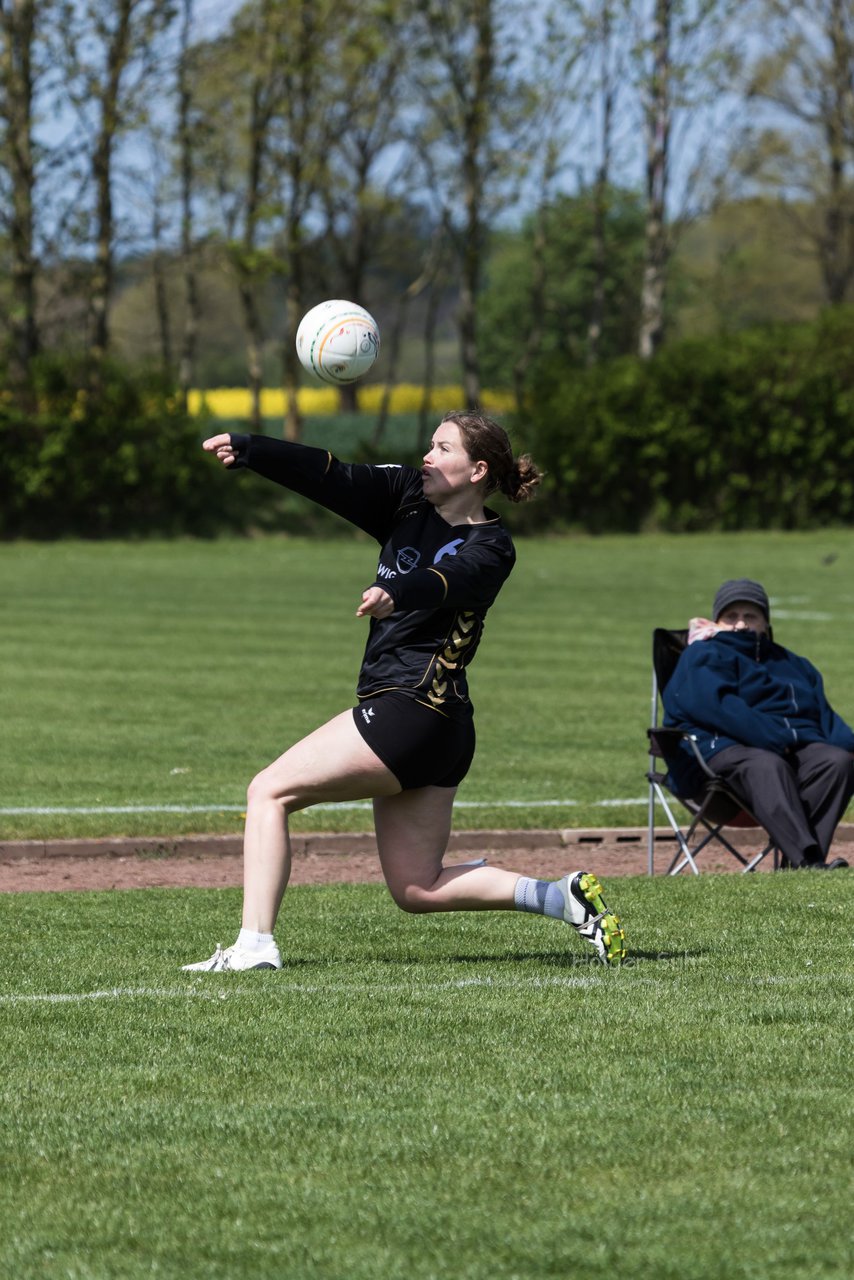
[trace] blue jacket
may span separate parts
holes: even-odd
[[[666,724],[694,734],[702,757],[709,762],[716,753],[737,743],[783,754],[789,749],[821,741],[854,753],[854,731],[833,711],[825,696],[822,677],[811,662],[753,631],[720,632],[708,640],[696,642],[683,652],[662,695]],[[687,744],[680,745],[678,756],[668,761],[671,783],[679,795],[692,796],[702,789],[703,775]]]

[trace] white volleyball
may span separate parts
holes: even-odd
[[[335,299],[325,301],[315,306],[305,314],[298,328],[296,342],[297,353],[303,367],[323,382],[338,385],[352,383],[365,375],[374,364],[379,354],[380,336],[377,323],[366,309],[349,301]]]

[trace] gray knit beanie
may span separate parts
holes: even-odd
[[[770,621],[770,606],[767,594],[763,586],[757,582],[747,579],[739,579],[725,581],[718,590],[714,598],[712,618],[716,623],[720,616],[728,607],[737,602],[749,602],[759,607],[765,616],[766,621]]]

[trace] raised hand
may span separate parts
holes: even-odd
[[[223,433],[211,437],[205,440],[202,446],[205,451],[215,453],[218,459],[227,467],[233,464],[237,455],[231,441],[231,434]]]

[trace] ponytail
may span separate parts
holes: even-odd
[[[504,428],[487,416],[477,411],[451,411],[443,417],[442,422],[454,423],[459,429],[467,452],[472,461],[484,461],[487,466],[486,494],[500,492],[514,503],[530,500],[542,480],[542,474],[528,453],[515,459],[510,440]]]

